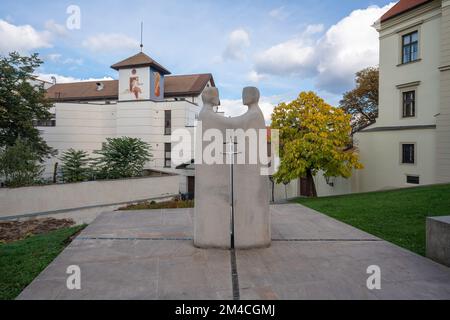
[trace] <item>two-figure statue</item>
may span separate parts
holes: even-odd
[[[246,87],[243,91],[243,104],[248,106],[248,111],[239,117],[228,118],[214,112],[214,107],[218,106],[220,102],[217,88],[206,88],[202,96],[204,106],[199,115],[199,121],[196,148],[196,173],[195,186],[196,194],[194,222],[194,244],[199,247],[232,248],[245,248],[266,247],[270,245],[271,238],[268,187],[268,177],[262,174],[261,168],[266,164],[262,163],[259,155],[267,152],[267,145],[265,135],[263,140],[260,133],[266,134],[264,116],[258,104],[260,95],[258,89],[254,87]],[[216,148],[221,143],[219,154],[213,154],[214,158],[222,161],[213,161],[206,159],[210,154],[215,141]],[[238,139],[229,132],[240,132],[244,139]],[[220,141],[216,140],[218,135],[222,135]],[[218,148],[211,152],[216,153]]]

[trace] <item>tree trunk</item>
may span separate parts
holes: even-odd
[[[317,194],[315,184],[312,173],[312,171],[311,169],[307,169],[307,179],[308,183],[309,197],[317,197]]]

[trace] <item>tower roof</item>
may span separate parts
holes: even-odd
[[[142,52],[139,53],[121,61],[112,65],[111,68],[115,69],[116,70],[127,68],[136,67],[145,67],[149,66],[154,68],[164,74],[170,74],[170,71],[169,71],[150,57],[144,53]]]

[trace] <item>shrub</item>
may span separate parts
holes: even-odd
[[[89,176],[90,171],[89,164],[90,160],[86,151],[80,150],[75,150],[70,148],[61,155],[63,156],[59,159],[62,161],[62,170],[65,182],[75,182],[82,181],[86,180]]]
[[[16,141],[14,145],[4,147],[0,153],[0,174],[5,180],[5,185],[9,187],[18,187],[32,185],[36,180],[40,179],[44,168],[41,164],[39,155],[26,141],[19,138]]]
[[[124,137],[120,137],[118,138],[107,138],[107,142],[103,144],[102,149],[94,152],[100,156],[94,165],[96,168],[96,176],[103,178],[118,178],[133,177],[142,175],[144,164],[151,159],[150,146],[145,142],[138,138]]]

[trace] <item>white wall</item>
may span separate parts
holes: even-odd
[[[381,25],[380,34],[380,76],[379,99],[379,116],[375,124],[365,130],[383,127],[392,127],[427,125],[436,125],[436,116],[440,111],[439,80],[441,14],[440,1],[436,0],[398,17],[389,20]],[[436,157],[436,129],[415,129],[411,128],[407,130],[390,130],[356,133],[354,137],[355,143],[359,150],[360,160],[365,167],[351,178],[351,189],[355,192],[361,192],[415,186],[406,182],[406,175],[419,175],[421,185],[436,183],[435,161]],[[413,63],[401,64],[401,53],[402,35],[418,30],[419,36],[419,60]],[[412,118],[402,118],[402,94],[404,90],[416,90],[416,116]],[[416,164],[401,164],[401,143],[416,143]]]
[[[72,209],[93,206],[105,206],[119,203],[130,202],[152,198],[172,196],[178,194],[179,186],[179,175],[170,175],[168,176],[154,177],[101,181],[97,181],[77,183],[42,186],[38,186],[18,188],[0,188],[0,217],[12,216]]]
[[[164,110],[171,110],[172,124],[172,132],[178,128],[186,128],[187,118],[188,112],[199,112],[200,107],[186,101],[170,101],[160,102],[144,101],[142,102],[125,102],[117,104],[116,132],[117,137],[122,136],[137,137],[150,144],[153,156],[152,160],[148,165],[149,168],[155,168],[159,170],[172,171],[173,168],[164,168],[164,143],[171,143],[171,135],[164,135]]]
[[[440,7],[435,8],[420,15],[394,24],[395,20],[382,26],[380,33],[380,62],[379,115],[376,124],[370,127],[421,125],[437,124],[435,115],[439,113],[440,106],[439,89],[440,37]],[[417,30],[419,34],[419,55],[420,61],[401,65],[401,47],[402,35]],[[402,118],[401,91],[397,86],[419,81],[416,94],[417,101],[416,106],[416,118]]]
[[[57,158],[61,156],[63,152],[70,148],[91,152],[101,149],[102,144],[108,138],[126,136],[139,138],[150,144],[152,150],[153,158],[145,167],[149,168],[172,172],[177,171],[173,168],[164,168],[164,142],[171,142],[171,135],[164,135],[164,110],[172,110],[172,132],[178,128],[185,128],[193,132],[193,127],[186,128],[186,125],[194,125],[195,115],[199,112],[201,107],[183,100],[177,101],[156,102],[150,101],[132,101],[109,104],[95,103],[56,103],[53,111],[56,115],[56,127],[38,127],[44,138],[50,146],[58,150],[58,155],[46,162],[45,177],[52,177],[55,162],[60,162]],[[193,159],[193,149],[191,151]]]
[[[294,198],[299,196],[298,183],[298,179],[295,179],[291,181],[286,185],[282,184],[282,183],[274,185],[274,200],[275,202],[284,200]],[[269,180],[269,200],[272,201],[272,184]]]
[[[365,168],[359,171],[356,177],[359,187],[358,191],[361,192],[415,186],[415,184],[406,184],[406,175],[418,175],[420,178],[420,185],[435,183],[435,164],[436,146],[435,139],[436,133],[434,129],[423,129],[421,130],[409,130],[357,133],[355,136],[355,144],[359,147],[360,160],[363,164]],[[401,143],[408,143],[410,142],[416,143],[416,164],[401,164]]]
[[[107,138],[116,136],[116,129],[115,125],[116,119],[116,104],[98,104],[76,103],[57,103],[51,112],[55,113],[56,127],[37,127],[41,132],[43,137],[50,146],[58,151],[58,155],[46,162],[46,167],[44,175],[48,177],[53,174],[53,166],[55,162],[60,162],[57,158],[61,156],[63,152],[70,148],[80,150],[84,150],[91,153],[95,150],[101,149],[101,145]]]
[[[347,194],[357,191],[357,188],[353,186],[357,179],[357,175],[359,174],[358,170],[354,170],[351,177],[347,179],[342,177],[335,177],[330,180],[333,184],[332,186],[326,183],[326,180],[321,171],[314,178],[316,189],[317,194],[319,197],[328,196]]]

